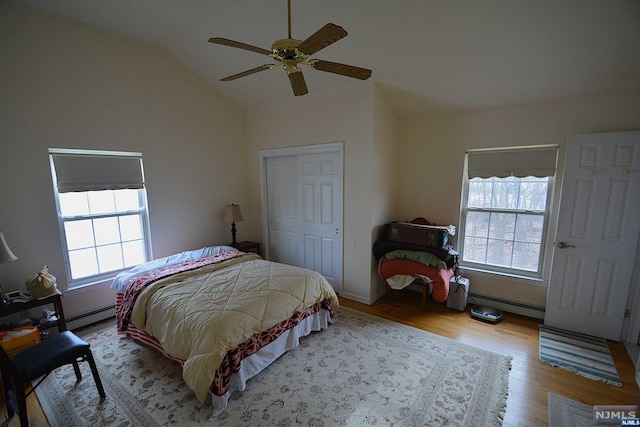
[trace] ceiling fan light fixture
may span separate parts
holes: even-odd
[[[297,67],[298,63],[296,60],[284,60],[283,63],[283,67],[285,71],[289,74],[300,72],[302,71],[298,66]]]

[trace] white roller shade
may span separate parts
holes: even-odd
[[[549,177],[555,175],[558,146],[539,146],[537,147],[521,147],[504,149],[486,150],[471,150],[467,151],[467,162],[468,179],[479,177],[481,178],[498,177],[504,178],[509,176],[522,177],[532,176],[537,177]]]
[[[58,190],[59,193],[78,191],[91,191],[125,189],[138,189],[143,188],[144,184],[141,155],[136,153],[126,154],[105,154],[86,153],[50,152],[54,167]]]

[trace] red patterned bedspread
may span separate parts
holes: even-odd
[[[164,267],[141,274],[136,280],[129,285],[122,296],[120,303],[116,305],[116,314],[117,326],[119,331],[125,331],[130,322],[133,307],[138,296],[144,288],[158,280],[172,275],[176,273],[193,270],[206,265],[215,264],[230,259],[239,257],[246,254],[243,252],[227,252],[222,254],[180,264]]]
[[[140,293],[148,286],[157,281],[182,272],[195,270],[201,267],[248,255],[242,252],[229,252],[223,254],[177,265],[165,267],[142,274],[133,281],[123,293],[118,293],[116,299],[116,313],[118,332],[129,335],[134,339],[158,351],[166,357],[178,362],[184,366],[186,359],[172,356],[165,351],[161,343],[154,337],[134,325],[131,321],[133,308]],[[231,382],[231,376],[240,370],[242,360],[255,353],[261,348],[274,341],[287,330],[297,325],[303,320],[323,309],[333,316],[333,304],[331,299],[324,299],[294,314],[290,317],[276,324],[272,327],[253,335],[236,347],[229,350],[216,370],[209,390],[216,396],[222,396],[229,390]],[[254,253],[248,256],[255,257]]]
[[[301,321],[323,309],[329,312],[333,318],[333,303],[328,299],[311,306],[269,329],[254,335],[237,347],[229,351],[215,373],[215,377],[209,390],[216,396],[222,396],[229,390],[232,375],[240,370],[242,360],[255,353],[261,348],[271,343],[287,330],[298,325]],[[126,334],[135,340],[159,352],[164,356],[183,365],[186,360],[173,357],[165,352],[158,340],[137,328],[132,324],[128,324],[124,331],[118,333]],[[117,294],[116,305],[116,311],[122,302],[123,294]]]

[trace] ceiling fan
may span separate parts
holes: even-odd
[[[264,65],[220,79],[223,81],[230,81],[262,71],[282,66],[287,73],[295,96],[306,95],[308,91],[300,65],[306,66],[312,69],[338,74],[362,80],[368,79],[372,75],[372,70],[349,65],[317,59],[309,59],[309,57],[324,48],[347,36],[347,32],[341,27],[332,23],[328,23],[304,41],[291,38],[291,9],[290,0],[288,0],[288,38],[277,40],[272,44],[271,50],[264,49],[240,42],[218,37],[207,40],[212,43],[247,50],[265,55],[272,58],[278,62]]]

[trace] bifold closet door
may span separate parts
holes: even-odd
[[[311,269],[320,273],[329,281],[338,293],[342,289],[342,160],[340,152],[323,152],[288,156],[270,157],[266,158],[269,248],[270,260]]]

